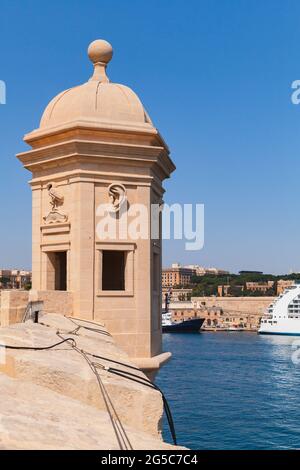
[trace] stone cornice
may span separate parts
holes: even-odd
[[[170,174],[176,168],[169,156],[168,152],[164,147],[140,145],[125,143],[114,143],[86,140],[72,140],[45,146],[22,153],[18,154],[17,156],[27,170],[34,172],[58,165],[61,167],[68,164],[70,161],[80,163],[81,165],[93,162],[103,162],[118,166],[122,163],[127,165],[140,167],[144,166],[151,167],[157,166],[155,173],[162,179],[168,178]]]
[[[56,126],[51,128],[39,129],[33,131],[24,136],[24,141],[34,148],[43,145],[43,142],[60,140],[68,135],[78,135],[90,132],[93,136],[100,135],[105,135],[112,140],[133,139],[137,141],[143,137],[147,139],[156,139],[162,147],[164,147],[168,153],[169,151],[168,146],[157,129],[147,123],[138,125],[132,125],[127,122],[117,124],[109,122],[101,124],[83,120],[69,123],[64,125]]]

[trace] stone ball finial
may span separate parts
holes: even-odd
[[[104,40],[100,39],[94,41],[89,45],[88,50],[88,55],[93,64],[101,63],[108,64],[112,58],[113,54],[113,49],[110,43]]]

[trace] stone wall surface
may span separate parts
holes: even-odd
[[[43,450],[97,450],[102,449],[119,450],[120,446],[113,431],[110,419],[108,414],[93,407],[82,403],[74,399],[70,399],[66,402],[65,397],[61,394],[25,381],[14,379],[0,373],[0,391],[7,398],[0,401],[0,423],[1,437],[0,450],[34,450],[38,449]],[[125,426],[128,448],[147,450],[174,449],[174,447],[144,432],[138,431],[134,427]]]
[[[61,291],[40,291],[32,290],[30,291],[16,290],[10,289],[12,290],[4,290],[0,291],[0,326],[7,326],[12,324],[19,323],[23,320],[25,310],[29,301],[43,301],[43,313],[54,313],[68,316],[73,314],[73,295],[71,292]]]
[[[160,429],[163,407],[160,393],[144,385],[113,374],[107,370],[107,366],[134,373],[143,379],[147,378],[140,370],[132,369],[133,365],[126,354],[118,348],[110,335],[102,325],[80,320],[70,319],[60,315],[41,315],[39,324],[29,322],[0,328],[0,344],[40,348],[49,346],[69,337],[74,339],[48,350],[22,350],[6,349],[5,360],[0,361],[0,392],[5,398],[0,405],[1,449],[119,449],[120,444],[110,418],[111,413],[114,422],[119,420],[124,428],[131,446],[136,449],[167,449],[173,446],[162,442]],[[98,364],[91,367],[91,362]],[[95,358],[92,354],[102,357]]]
[[[29,292],[20,290],[2,290],[0,297],[0,326],[7,326],[11,324],[18,323],[22,321],[28,301],[29,297]]]
[[[169,305],[169,309],[172,313],[172,317],[173,321],[178,322],[185,320],[189,320],[196,317],[204,318],[204,322],[202,326],[202,330],[211,329],[237,328],[249,331],[256,331],[259,327],[261,317],[265,313],[267,308],[274,299],[273,297],[220,297],[213,296],[209,297],[192,297],[191,301],[171,301]]]
[[[192,304],[194,308],[200,308],[204,306],[209,308],[210,307],[219,307],[225,309],[223,310],[238,312],[236,311],[255,314],[262,315],[267,307],[274,299],[274,297],[265,297],[260,297],[192,297]]]
[[[73,293],[65,291],[58,291],[54,290],[50,291],[42,291],[30,290],[30,300],[37,301],[41,300],[44,303],[43,308],[43,313],[52,313],[66,315],[73,315]]]

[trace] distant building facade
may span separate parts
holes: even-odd
[[[207,268],[199,265],[193,264],[195,265],[187,265],[183,267],[187,268],[192,269],[194,270],[196,275],[199,276],[210,275],[208,274],[215,275],[228,275],[229,273],[229,271],[213,267],[211,267]]]
[[[165,287],[164,286],[162,290],[163,296],[163,301],[165,298],[165,294],[168,294],[170,302],[171,301],[190,301],[191,299],[193,290],[190,288],[174,288],[170,290],[169,288]]]
[[[178,286],[187,286],[191,283],[191,279],[196,273],[194,269],[183,267],[178,264],[172,264],[172,268],[166,268],[162,269],[162,288],[172,288]]]
[[[191,283],[191,279],[193,276],[216,275],[226,275],[230,273],[224,270],[212,267],[208,268],[203,267],[199,265],[187,265],[183,266],[178,263],[173,263],[171,268],[164,268],[162,271],[162,287],[166,287],[187,286]]]
[[[283,293],[285,289],[291,287],[296,282],[293,280],[279,280],[278,279],[277,284],[276,294],[279,295]]]
[[[269,292],[274,286],[274,281],[268,281],[264,282],[246,282],[245,285],[218,285],[218,296],[220,297],[235,296],[240,294],[245,291],[255,292],[259,293],[263,295]]]
[[[246,282],[246,290],[254,292],[258,292],[265,293],[274,287],[274,281],[268,281],[264,282]]]
[[[27,286],[31,284],[31,278],[32,276],[31,271],[21,270],[13,269],[15,270],[0,269],[0,289],[23,289],[27,287]]]
[[[178,322],[191,319],[196,317],[205,318],[202,328],[204,330],[222,330],[230,328],[237,328],[252,331],[257,331],[262,316],[265,312],[267,308],[273,301],[275,297],[230,297],[224,298],[209,296],[211,297],[192,297],[191,301],[185,301],[181,302],[173,301],[169,304],[169,310],[172,314],[172,318],[174,322]]]
[[[176,309],[172,310],[172,320],[175,322],[179,322],[189,320],[195,318],[205,318],[202,328],[204,330],[216,329],[220,330],[230,328],[238,328],[256,331],[258,328],[261,316],[248,313],[242,313],[238,311],[224,311],[220,308],[203,308],[199,310],[191,308],[182,308],[178,305]]]
[[[228,284],[229,285],[219,285],[217,290],[218,292],[218,296],[223,297],[231,296],[239,294],[243,292],[244,290],[244,285],[238,285],[232,286]]]
[[[259,293],[263,295],[269,294],[273,288],[275,295],[279,295],[283,293],[286,289],[294,285],[295,281],[293,280],[281,280],[276,281],[270,280],[262,282],[247,282],[243,285],[232,286],[228,284],[224,285],[219,285],[217,290],[218,292],[218,296],[221,297],[235,296],[244,291],[248,291],[255,292]]]

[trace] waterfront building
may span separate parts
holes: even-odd
[[[5,269],[0,269],[0,289],[23,289],[28,287],[31,283],[31,278],[32,276],[31,271],[21,270],[15,269],[11,270]]]
[[[162,269],[162,286],[163,288],[184,287],[190,285],[192,277],[196,274],[195,270],[190,268],[186,268],[176,264],[173,264],[171,268],[166,268]]]
[[[191,299],[192,295],[193,289],[189,288],[172,288],[171,290],[167,287],[163,287],[162,289],[163,299],[163,303],[165,298],[165,294],[168,294],[170,301],[188,301]]]
[[[120,214],[129,214],[130,207],[139,204],[150,214],[152,204],[161,205],[164,191],[162,183],[176,169],[169,155],[169,149],[136,94],[128,87],[110,82],[106,70],[113,54],[112,46],[104,40],[97,40],[90,45],[88,53],[94,69],[91,78],[84,84],[62,92],[51,101],[44,111],[39,128],[26,135],[24,140],[32,149],[17,156],[25,168],[32,173],[31,185],[32,191],[32,270],[33,296],[42,300],[46,295],[48,304],[52,299],[59,314],[67,312],[77,317],[102,322],[124,350],[142,367],[157,368],[167,355],[162,355],[161,318],[161,231],[158,227],[156,240],[141,237],[137,239],[122,231]],[[117,237],[97,229],[104,226],[108,214],[101,211],[109,206],[110,218],[115,221]]]
[[[172,319],[175,323],[184,320],[188,320],[199,317],[205,319],[202,329],[213,329],[220,330],[230,328],[237,328],[252,331],[258,330],[261,318],[267,307],[273,299],[273,297],[192,297],[191,301],[171,301],[169,305],[169,310],[172,314]]]
[[[246,291],[260,293],[264,295],[269,293],[273,289],[275,285],[275,281],[268,280],[270,281],[258,282],[246,282],[245,285],[232,285],[228,284],[224,285],[219,285],[217,290],[218,296],[222,297],[231,296],[236,296],[240,293]],[[279,284],[279,288],[284,290],[283,286],[290,286],[290,281],[286,282],[288,283]]]
[[[254,292],[258,292],[265,293],[271,289],[272,289],[274,285],[274,281],[267,281],[263,282],[246,282],[246,290]]]
[[[200,307],[193,302],[192,301],[188,302],[171,301],[169,305],[169,310],[172,315],[172,321],[178,322],[190,320],[194,318],[204,318],[202,329],[215,329],[220,330],[228,328],[237,328],[247,330],[257,330],[262,316],[262,312],[258,312],[228,309],[217,306],[201,305]]]
[[[223,296],[227,296],[230,288],[230,285],[219,285],[217,289],[218,295],[218,296],[222,297]]]
[[[269,304],[273,301],[274,297],[221,297],[211,296],[209,297],[192,297],[190,301],[184,301],[172,300],[169,304],[169,310],[172,314],[172,321],[177,322],[184,320],[189,320],[196,317],[205,318],[202,329],[215,329],[220,330],[228,328],[239,328],[252,331],[257,331],[262,317]]]
[[[243,292],[244,290],[244,285],[236,285],[232,286],[228,284],[229,285],[219,285],[217,289],[218,295],[219,296],[221,297],[226,296],[224,297],[231,296],[235,296]]]
[[[276,293],[278,296],[284,292],[285,290],[293,285],[294,285],[295,281],[293,280],[282,280],[282,279],[277,281],[277,286]]]
[[[269,304],[273,301],[274,297],[268,296],[249,296],[235,297],[229,296],[227,297],[208,296],[204,297],[192,297],[191,302],[192,308],[200,312],[199,314],[210,320],[216,319],[219,326],[236,326],[239,324],[246,324],[245,329],[258,329],[260,320]],[[207,322],[203,326],[207,326]]]
[[[185,287],[191,284],[191,280],[193,276],[216,275],[226,275],[230,272],[221,269],[210,267],[212,268],[206,268],[196,264],[186,265],[183,266],[179,263],[173,263],[170,268],[164,268],[162,271],[162,286],[165,287],[179,287],[177,286]]]
[[[270,280],[261,282],[246,282],[245,285],[234,286],[234,293],[232,293],[232,286],[228,284],[226,285],[219,285],[217,290],[218,292],[218,296],[221,297],[232,296],[236,296],[238,291],[243,292],[244,290],[254,292],[259,292],[262,294],[268,294],[271,290],[275,290],[274,294],[279,295],[283,293],[286,289],[294,285],[295,281],[293,280],[285,280],[281,279],[277,281]]]
[[[198,276],[211,275],[228,275],[229,273],[229,271],[228,271],[214,267],[204,267],[196,264],[190,264],[192,265],[187,265],[183,266],[186,268],[193,269],[194,270],[196,275]]]

